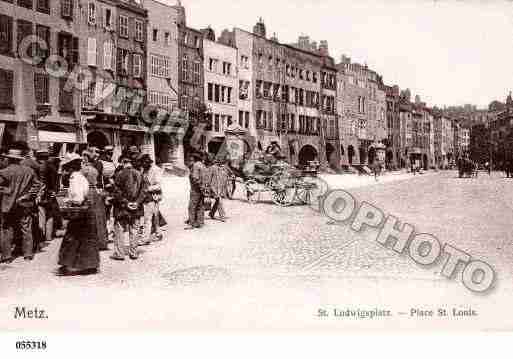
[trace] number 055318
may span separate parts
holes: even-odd
[[[28,340],[24,341],[16,341],[16,349],[19,350],[45,350],[47,347],[46,341],[42,340],[43,341],[31,341]]]

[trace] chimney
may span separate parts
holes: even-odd
[[[262,18],[260,17],[258,22],[256,24],[253,29],[253,33],[258,36],[266,38],[266,28]]]
[[[323,56],[329,56],[329,51],[328,44],[327,40],[321,40],[319,46],[319,53]]]

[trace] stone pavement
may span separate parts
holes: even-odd
[[[165,200],[162,210],[169,224],[164,241],[143,248],[139,261],[116,262],[108,259],[110,252],[102,252],[101,272],[93,276],[65,278],[54,276],[59,239],[54,242],[30,264],[18,260],[9,265],[0,265],[0,327],[12,329],[103,329],[130,330],[307,329],[312,330],[410,328],[466,329],[475,328],[512,328],[512,262],[513,180],[507,180],[496,174],[491,177],[482,175],[477,179],[459,179],[454,171],[414,176],[407,174],[390,174],[381,178],[377,186],[374,179],[349,175],[324,177],[332,186],[347,189],[359,199],[367,201],[424,231],[438,236],[442,242],[449,243],[493,265],[498,275],[497,285],[489,295],[476,295],[465,289],[458,279],[448,280],[439,275],[440,267],[425,268],[418,266],[409,258],[382,247],[373,241],[374,233],[371,229],[356,233],[344,225],[330,225],[327,219],[307,206],[278,207],[265,198],[260,203],[248,204],[239,190],[234,200],[225,202],[229,218],[227,223],[209,220],[203,229],[183,231],[188,196],[187,178],[165,178]],[[404,314],[414,307],[465,307],[472,304],[481,313],[478,318],[413,320]],[[319,308],[389,309],[394,315],[388,319],[356,320],[317,317]],[[28,322],[11,319],[15,305],[43,306],[49,314],[49,320]]]

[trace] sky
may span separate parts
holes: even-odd
[[[398,84],[401,89],[410,88],[413,96],[418,95],[431,106],[474,104],[481,108],[487,107],[492,100],[504,101],[509,91],[513,90],[513,0],[295,0],[182,0],[182,4],[186,9],[188,27],[203,28],[209,25],[219,34],[223,29],[237,27],[250,31],[260,16],[264,19],[269,37],[275,32],[280,42],[287,43],[296,42],[299,35],[308,35],[315,41],[328,40],[330,54],[338,63],[342,54],[346,54],[355,62],[364,63],[383,76],[384,82],[388,85]],[[159,0],[173,5],[176,0]]]

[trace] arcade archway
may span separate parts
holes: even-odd
[[[312,146],[310,145],[306,145],[301,148],[301,149],[298,156],[300,166],[301,165],[308,165],[309,160],[310,161],[314,161],[318,159],[318,153],[316,149]]]
[[[91,146],[96,147],[100,149],[102,149],[106,146],[110,145],[110,141],[104,133],[100,131],[91,131],[87,136],[87,143]]]

